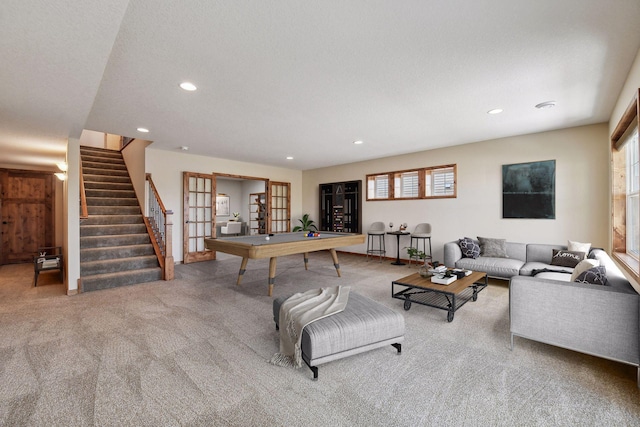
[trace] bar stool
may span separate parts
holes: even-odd
[[[419,244],[421,240],[423,244],[423,251],[426,255],[425,261],[432,259],[431,238],[431,225],[427,223],[419,223],[415,228],[411,236],[411,241],[410,246],[414,248],[413,243],[416,238],[416,244],[415,249],[419,251]],[[429,246],[429,251],[427,254],[426,247],[426,243],[427,239]],[[412,256],[409,261],[410,265],[413,258]]]
[[[368,231],[367,246],[367,262],[369,255],[379,255],[380,259],[380,262],[382,262],[382,257],[386,255],[385,242],[385,224],[382,222],[374,222],[371,226]],[[377,249],[376,246],[376,242],[377,244]]]

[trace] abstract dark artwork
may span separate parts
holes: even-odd
[[[503,190],[503,218],[555,219],[555,160],[506,165],[502,165]]]

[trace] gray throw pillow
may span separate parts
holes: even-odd
[[[508,258],[506,250],[506,239],[500,239],[477,237],[480,244],[480,256],[491,257]]]
[[[600,285],[608,285],[606,274],[606,268],[603,266],[598,266],[587,270],[582,273],[576,278],[575,282],[579,282]]]
[[[557,266],[561,266],[575,268],[585,257],[585,252],[571,251],[553,249],[553,253],[551,263],[551,265]]]
[[[463,257],[468,258],[477,259],[480,255],[480,247],[472,238],[464,237],[466,238],[459,239],[458,243],[463,255]]]

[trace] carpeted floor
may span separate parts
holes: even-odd
[[[503,426],[563,426],[640,425],[640,396],[633,367],[517,338],[514,351],[509,350],[508,315],[508,290],[506,282],[496,281],[456,314],[453,323],[446,323],[446,312],[414,304],[410,311],[403,311],[402,301],[391,298],[390,282],[413,271],[408,268],[371,261],[367,263],[363,257],[340,254],[343,277],[337,278],[328,252],[310,254],[310,271],[304,271],[301,256],[279,257],[275,296],[341,283],[404,314],[407,330],[401,356],[391,346],[322,365],[316,383],[307,367],[295,370],[270,365],[267,361],[278,348],[278,336],[271,316],[271,298],[266,295],[268,260],[250,260],[241,288],[235,285],[240,258],[176,266],[176,280],[110,289],[68,297],[52,277],[41,276],[38,288],[33,288],[32,265],[0,267],[0,426]]]

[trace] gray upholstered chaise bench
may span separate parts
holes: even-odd
[[[303,331],[301,344],[303,360],[312,371],[314,376],[314,380],[318,378],[318,365],[380,347],[391,345],[397,349],[397,354],[401,353],[401,343],[404,339],[405,324],[403,315],[375,301],[351,291],[345,310],[316,321],[306,326]],[[289,296],[278,297],[273,302],[273,315],[278,329],[278,323],[280,306]]]

